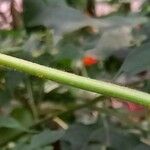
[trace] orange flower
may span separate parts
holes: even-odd
[[[83,64],[86,66],[91,66],[98,63],[98,61],[96,57],[92,56],[85,56],[82,60]]]

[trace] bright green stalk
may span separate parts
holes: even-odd
[[[37,76],[41,78],[48,79],[60,83],[68,85],[82,89],[93,92],[116,98],[120,98],[119,99],[128,101],[147,106],[150,106],[150,94],[139,91],[125,87],[106,82],[102,81],[95,80],[93,79],[87,78],[73,74],[62,71],[48,67],[37,64],[27,61],[13,57],[4,54],[0,54],[0,65],[1,65],[20,71],[25,72],[32,75]]]

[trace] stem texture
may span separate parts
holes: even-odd
[[[80,76],[55,69],[37,64],[24,60],[10,56],[4,54],[0,54],[0,65],[11,68],[15,70],[24,72],[41,78],[47,79],[58,82],[59,83],[68,85],[82,89],[93,92],[116,98],[119,98],[120,100],[124,100],[147,106],[150,106],[150,94],[136,90],[121,86],[113,84],[108,82],[100,81]]]

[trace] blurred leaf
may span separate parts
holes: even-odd
[[[143,143],[142,143],[138,145],[134,148],[131,150],[149,150],[150,149],[150,145],[147,145]]]
[[[26,128],[22,126],[18,121],[13,118],[4,116],[0,116],[0,128],[5,128],[16,129],[22,131],[28,131],[25,129]]]
[[[0,52],[5,53],[12,53],[17,52],[21,50],[20,44],[24,43],[23,42],[23,38],[24,40],[25,35],[24,31],[15,31],[9,30],[11,31],[4,30],[0,30]]]
[[[54,150],[52,146],[49,146],[42,148],[36,150]]]
[[[18,108],[14,108],[11,113],[11,116],[16,119],[19,123],[26,127],[28,127],[32,125],[34,120],[33,119],[31,112],[28,112],[30,111],[23,107],[16,107]]]
[[[63,138],[62,139],[62,144],[61,142],[62,148],[62,150],[74,150],[78,149],[87,150],[97,150],[105,148],[107,149],[114,150],[120,150],[120,148],[123,150],[130,150],[136,148],[134,147],[148,148],[149,146],[141,142],[139,137],[136,135],[128,132],[128,130],[119,128],[118,126],[114,127],[110,126],[108,128],[101,125],[96,124],[90,125],[75,124],[71,126],[70,127],[66,132]]]
[[[33,1],[35,0],[25,0],[24,3],[24,10],[25,8],[24,16],[25,22],[27,26],[36,26],[43,25],[47,27],[51,27],[55,29],[57,33],[62,33],[72,31],[80,28],[84,26],[86,26],[86,22],[89,18],[85,16],[79,11],[67,6],[66,2],[63,0],[59,1],[53,0],[47,0],[47,4],[46,4],[41,0]]]
[[[72,150],[83,149],[87,143],[91,134],[94,130],[95,128],[96,130],[97,125],[87,125],[79,124],[75,124],[71,126],[70,126],[68,130],[66,132],[62,139],[62,150]]]
[[[17,129],[7,128],[0,128],[0,144],[4,143],[8,141],[8,139],[10,139],[21,133],[22,131]]]
[[[143,2],[145,3],[144,4],[142,8],[142,11],[145,15],[150,16],[150,4],[149,0],[147,0]]]
[[[64,130],[59,130],[53,131],[49,130],[46,130],[42,131],[42,132],[38,134],[33,136],[31,139],[31,143],[30,145],[31,149],[42,148],[42,147],[53,143],[60,139],[64,134]]]
[[[2,105],[2,106],[6,105],[10,102],[11,98],[11,97],[7,90],[1,90],[0,93],[0,105]]]
[[[30,52],[37,50],[35,51],[39,50],[41,45],[40,46],[41,34],[39,33],[32,33],[24,43],[23,48],[24,50],[29,52],[32,53]]]
[[[42,148],[39,147],[35,149],[32,149],[29,144],[17,144],[15,148],[12,150],[21,150],[19,149],[24,150],[53,150],[53,147],[51,146],[42,147]]]
[[[56,57],[55,55],[54,67],[58,69],[68,71],[66,72],[71,72],[72,70],[72,63],[73,59],[72,61],[68,56],[63,55],[65,56],[61,57],[61,53],[59,53]],[[69,58],[64,58],[67,57]]]
[[[19,85],[25,83],[23,82],[25,78],[25,75],[22,73],[17,72],[10,70],[11,71],[7,71],[6,76],[5,74],[6,86],[10,92],[14,92],[14,91]]]
[[[94,131],[90,137],[89,141],[89,145],[87,145],[87,148],[90,144],[91,143],[98,143],[102,145],[106,145],[108,148],[108,146],[113,148],[111,149],[120,150],[120,147],[123,150],[130,150],[134,148],[134,147],[140,143],[140,141],[138,137],[133,134],[131,134],[124,130],[121,130],[109,127],[108,131],[107,132],[105,128],[98,129]]]
[[[110,79],[116,71],[129,51],[131,51],[120,71],[130,74],[135,74],[148,69],[150,65],[149,41],[150,37],[149,22],[143,25],[148,19],[142,16],[136,15],[121,14],[120,12],[108,17],[98,18],[92,18],[83,11],[78,11],[86,8],[87,0],[28,0],[24,0],[24,8],[23,15],[25,23],[26,31],[18,31],[14,30],[6,31],[0,31],[0,52],[11,54],[16,57],[22,58],[28,60],[44,65],[83,75],[87,73],[89,77],[96,78]],[[1,67],[0,70],[0,101],[2,113],[10,114],[12,117],[0,117],[0,145],[5,142],[7,147],[9,144],[8,140],[13,139],[16,145],[15,150],[53,150],[52,144],[61,139],[60,145],[60,149],[65,150],[98,150],[102,149],[113,150],[150,149],[148,145],[146,145],[139,140],[142,138],[149,137],[149,132],[144,132],[148,130],[148,124],[147,115],[142,116],[142,126],[142,130],[136,128],[141,134],[138,136],[128,132],[129,127],[135,128],[129,120],[124,130],[122,118],[126,115],[128,119],[130,114],[112,113],[115,111],[100,110],[100,115],[105,112],[110,121],[107,128],[100,118],[100,123],[86,125],[75,123],[75,117],[74,113],[70,113],[61,115],[61,119],[67,123],[74,122],[67,131],[58,130],[52,131],[46,128],[42,125],[36,128],[37,133],[28,132],[27,127],[33,125],[33,119],[30,110],[26,109],[26,101],[22,101],[28,99],[25,82],[26,76],[15,71],[7,71]],[[49,114],[66,110],[67,107],[70,108],[77,102],[81,103],[86,99],[91,100],[96,96],[81,90],[72,88],[62,85],[58,85],[30,76],[33,95],[41,119]],[[81,60],[88,55],[95,58],[98,62],[92,66],[83,68]],[[88,116],[85,120],[91,122],[92,118],[97,119],[94,112],[90,107],[90,111],[83,111],[79,112],[79,118],[83,121],[83,116]],[[138,41],[132,33],[133,26],[140,36]],[[149,83],[144,82],[142,89],[149,91]],[[27,132],[27,134],[16,139],[15,137],[22,132]],[[141,117],[137,118],[133,118],[137,123],[141,124]],[[5,106],[10,100],[14,100],[9,105]],[[129,48],[134,45],[138,46],[133,49]],[[102,102],[96,106],[103,107]],[[116,3],[122,3],[121,1],[113,0]],[[141,42],[147,42],[140,46]],[[118,57],[119,61],[113,59]]]
[[[47,129],[47,131],[45,128],[45,130],[38,134],[34,135],[31,137],[31,141],[28,144],[24,143],[18,144],[14,150],[21,150],[19,149],[26,150],[51,150],[54,149],[50,146],[47,146],[55,142],[61,138],[64,134],[64,130],[60,130],[52,131]]]
[[[64,103],[66,105],[69,103],[73,103],[71,102],[75,101],[75,99],[73,95],[72,96],[72,92],[65,87],[60,88],[62,87],[55,89],[51,91],[45,95],[45,100],[51,101],[59,103]]]
[[[44,53],[39,56],[34,58],[34,62],[45,66],[50,66],[52,63],[54,58],[51,56],[53,55],[51,55],[47,52]]]
[[[146,35],[147,40],[150,40],[150,29],[149,31],[150,23],[150,18],[149,21],[142,26],[141,32],[145,35]]]
[[[138,47],[133,49],[129,54],[125,60],[119,71],[119,73],[125,73],[133,75],[150,69],[150,49],[149,51],[150,46],[150,42],[146,43],[145,43]]]
[[[122,28],[118,28],[113,30],[109,30],[103,33],[103,34],[99,41],[97,46],[96,47],[97,52],[99,55],[101,59],[105,59],[107,58],[115,52],[119,50],[125,50],[123,49],[130,47],[131,45],[132,40],[133,42],[133,37],[131,33],[131,27],[120,27]]]
[[[75,0],[77,1],[71,0],[66,0],[68,4],[72,6],[73,7],[77,8],[83,11],[85,11],[87,7],[87,0]]]
[[[100,33],[94,33],[90,27],[85,27],[75,32],[67,34],[64,35],[63,39],[59,41],[56,47],[59,49],[59,52],[57,57],[60,57],[62,59],[80,59],[82,56],[83,58],[84,52],[85,50],[89,50],[93,49],[99,40],[100,36]]]
[[[54,34],[56,35],[57,39],[56,41],[58,41],[62,35],[62,34],[77,30],[83,27],[90,26],[102,29],[114,28],[115,27],[129,25],[134,26],[140,23],[147,21],[147,19],[143,17],[138,16],[129,16],[123,17],[119,16],[115,16],[104,19],[94,19],[87,16],[80,12],[80,11],[68,6],[65,1],[65,0],[58,1],[54,0],[47,0],[47,3],[41,0],[25,0],[24,3],[24,17],[25,25],[28,27],[43,26],[54,29]]]

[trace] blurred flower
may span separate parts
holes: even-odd
[[[121,102],[113,98],[111,104],[112,107],[116,109],[121,108],[125,108],[132,112],[137,112],[145,110],[144,109],[144,107],[140,105],[130,102]]]
[[[83,64],[86,66],[91,66],[98,63],[98,61],[96,57],[92,56],[85,56],[82,60]]]
[[[114,108],[119,109],[117,108],[122,108],[124,106],[123,102],[121,102],[117,100],[114,98],[112,98],[111,106]]]
[[[124,103],[126,104],[128,110],[134,112],[140,111],[144,110],[144,107],[140,105],[129,102]]]

